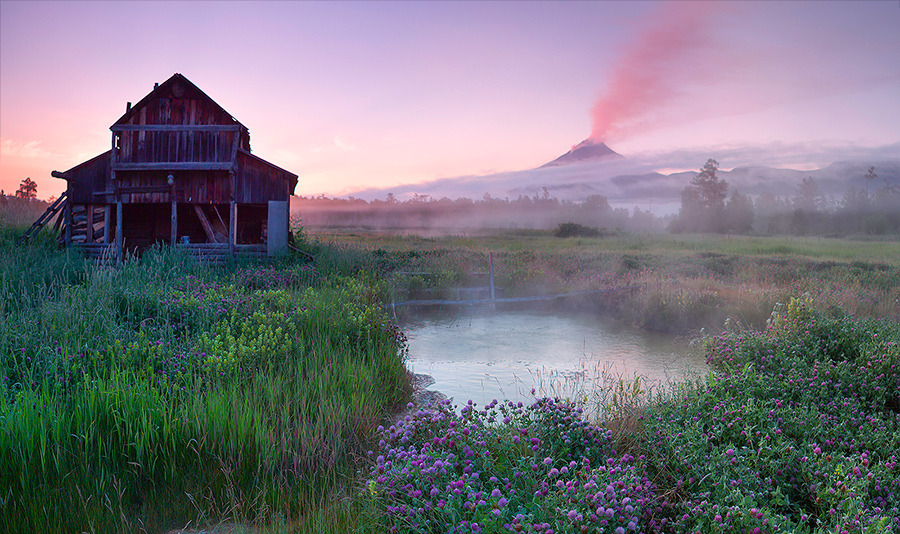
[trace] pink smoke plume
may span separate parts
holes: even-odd
[[[697,53],[714,46],[708,35],[708,19],[716,6],[710,2],[671,2],[662,5],[652,16],[651,22],[614,66],[611,81],[592,107],[592,131],[589,141],[602,142],[611,138],[618,139],[641,128],[640,120],[654,110],[662,108],[679,94],[679,87],[689,75],[703,75],[704,67],[709,70],[716,69],[715,65],[702,66],[697,64],[703,59]]]

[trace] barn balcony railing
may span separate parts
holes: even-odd
[[[240,125],[131,125],[121,124],[110,127],[113,133],[113,152],[112,169],[116,171],[137,170],[229,170],[233,167],[240,140]]]

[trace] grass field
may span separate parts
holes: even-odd
[[[333,532],[343,532],[341,499],[352,495],[357,459],[371,443],[376,426],[407,394],[402,337],[381,310],[376,281],[365,271],[354,271],[352,257],[328,273],[294,261],[270,266],[234,265],[221,269],[205,268],[182,256],[154,250],[115,269],[97,269],[57,248],[49,236],[21,248],[10,243],[16,232],[7,229],[0,237],[0,280],[2,321],[0,325],[0,522],[5,532],[154,532],[229,519],[248,524],[271,524],[312,531],[330,523]]]
[[[302,246],[316,258],[314,264],[288,259],[265,265],[237,264],[209,269],[170,251],[152,250],[116,269],[96,268],[61,250],[46,233],[24,247],[12,244],[22,227],[0,227],[0,522],[8,532],[157,532],[229,522],[268,532],[843,532],[898,531],[900,420],[900,260],[897,242],[810,239],[642,236],[556,239],[540,231],[469,237],[426,238],[348,234],[307,236]],[[469,283],[469,273],[487,270],[487,253],[493,253],[498,285],[508,296],[635,285],[640,289],[597,309],[643,328],[694,333],[706,326],[702,346],[717,374],[651,397],[637,383],[599,394],[607,421],[584,421],[582,408],[558,399],[540,399],[535,405],[441,406],[390,425],[388,415],[409,396],[402,333],[390,321],[382,305],[402,293]],[[398,276],[398,271],[431,273]]]
[[[823,307],[836,306],[855,315],[900,319],[900,243],[893,241],[862,241],[816,238],[698,236],[623,236],[600,238],[554,238],[549,231],[512,231],[493,235],[464,237],[452,236],[429,238],[397,235],[332,233],[313,236],[319,241],[352,250],[369,252],[382,260],[387,269],[435,273],[428,278],[406,277],[394,279],[394,290],[401,296],[422,286],[433,289],[474,282],[466,273],[488,271],[488,254],[493,253],[496,283],[506,296],[520,296],[638,285],[641,290],[611,304],[610,314],[642,328],[682,334],[721,329],[728,318],[749,328],[763,328],[776,302],[786,302],[792,296],[807,294]]]

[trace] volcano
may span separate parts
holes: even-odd
[[[597,142],[587,139],[572,147],[572,149],[566,153],[552,161],[541,166],[540,168],[568,165],[590,161],[615,160],[622,159],[625,157],[611,149],[603,142]]]

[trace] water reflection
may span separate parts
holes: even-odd
[[[684,340],[615,325],[594,315],[528,311],[496,312],[470,311],[450,316],[420,316],[409,320],[402,326],[409,339],[408,366],[412,372],[431,375],[436,382],[429,388],[442,392],[459,404],[471,399],[483,406],[494,398],[530,402],[532,387],[540,395],[577,397],[597,387],[608,387],[619,378],[632,379],[635,375],[645,377],[649,386],[657,387],[705,374],[708,369],[702,357]]]

